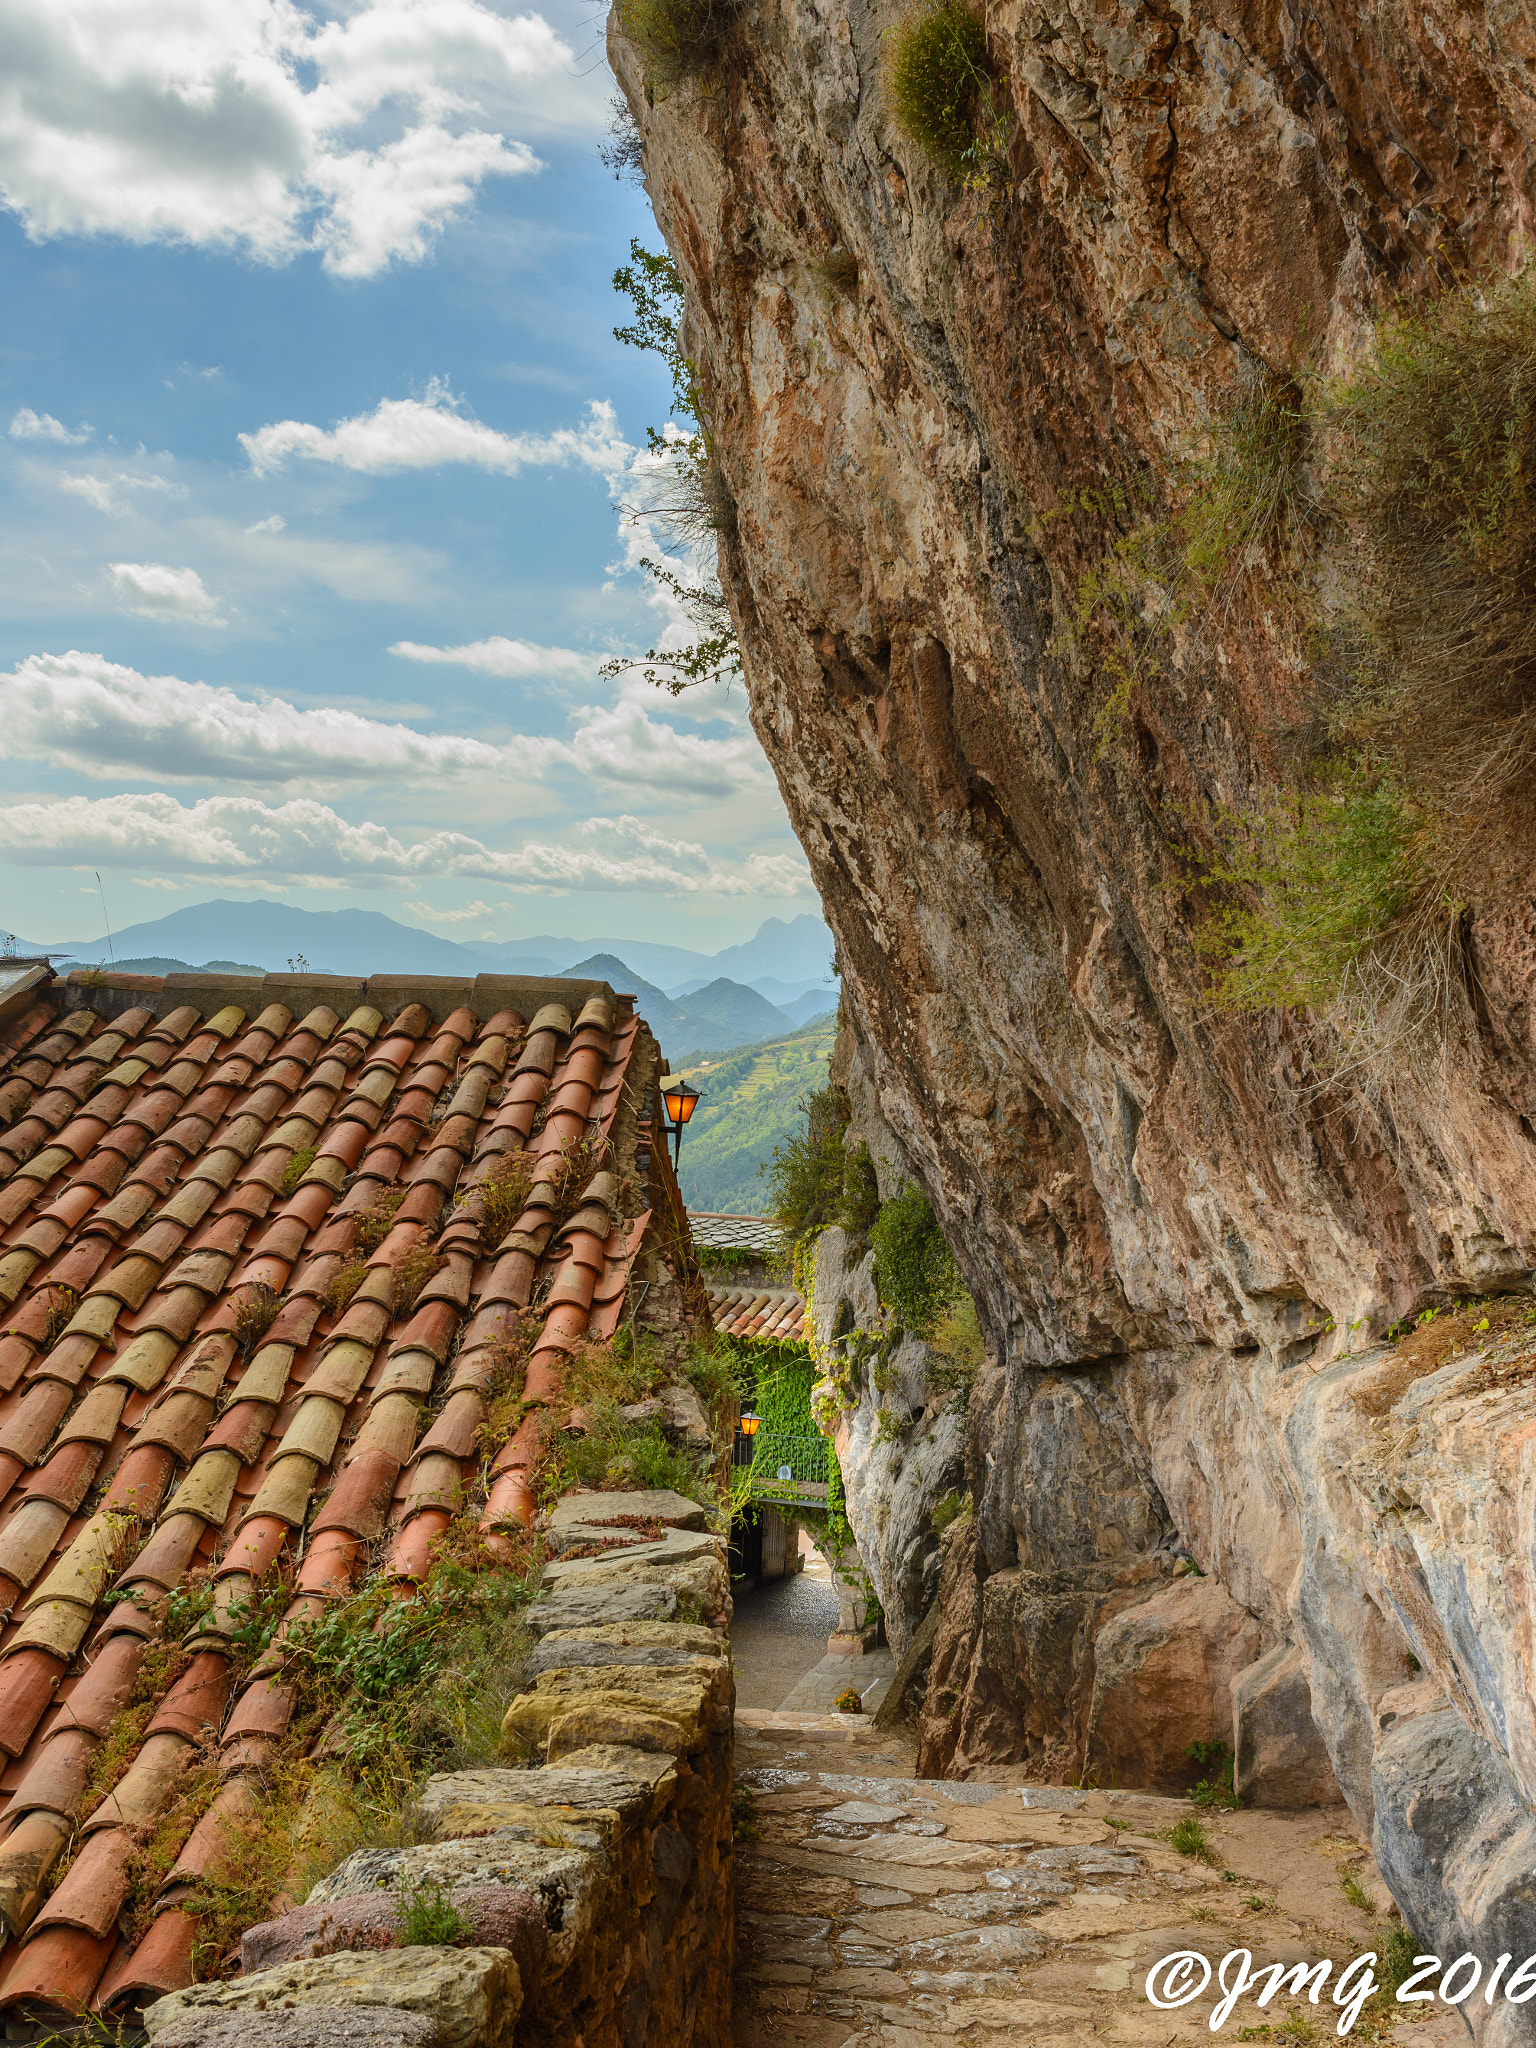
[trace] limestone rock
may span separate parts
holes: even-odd
[[[728,1666],[720,1659],[695,1658],[661,1667],[611,1667],[598,1674],[578,1669],[547,1672],[538,1678],[534,1692],[517,1697],[508,1709],[503,1724],[505,1738],[546,1750],[552,1763],[562,1754],[595,1743],[614,1743],[644,1750],[687,1751],[701,1748],[713,1730],[727,1723],[734,1689]]]
[[[1106,1783],[1142,1787],[1182,1787],[1209,1773],[1186,1756],[1191,1742],[1230,1744],[1233,1678],[1254,1660],[1263,1643],[1259,1623],[1213,1579],[1188,1575],[1119,1614],[1096,1634],[1094,1648],[1096,1663],[1087,1755]]]
[[[1338,1803],[1340,1796],[1324,1742],[1311,1714],[1311,1690],[1304,1659],[1298,1650],[1283,1644],[1241,1672],[1232,1681],[1234,1789],[1244,1804],[1288,1809]]]
[[[153,2041],[172,2023],[206,2015],[264,2013],[288,1999],[296,2006],[386,2008],[420,2016],[432,2023],[438,2048],[510,2048],[523,1998],[516,1964],[509,1952],[498,1948],[413,1948],[370,1952],[348,1952],[279,1966],[223,1983],[191,1986],[153,2002],[144,2013],[144,2026]]]
[[[345,1951],[398,1943],[399,1921],[395,1896],[377,1892],[304,1905],[246,1930],[241,1941],[241,1967],[246,1976],[282,1964]],[[525,1995],[539,1979],[547,1943],[542,1900],[517,1887],[460,1884],[449,1893],[450,1901],[469,1927],[468,1945],[506,1949],[514,1956]]]
[[[601,1491],[576,1488],[562,1496],[546,1516],[549,1528],[562,1531],[575,1524],[602,1524],[619,1515],[640,1517],[683,1530],[701,1531],[706,1527],[706,1510],[700,1504],[672,1490]],[[621,1534],[625,1531],[616,1525],[610,1533]]]
[[[436,2048],[440,2038],[434,2021],[424,2014],[376,2007],[331,2007],[296,2005],[286,2009],[266,2012],[202,2010],[170,2020],[155,2037],[161,2048]]]
[[[600,1627],[632,1620],[670,1621],[678,1612],[678,1597],[671,1585],[659,1580],[607,1584],[599,1577],[595,1583],[572,1586],[567,1579],[557,1596],[534,1603],[526,1612],[526,1624],[532,1634],[541,1635],[558,1630]]]

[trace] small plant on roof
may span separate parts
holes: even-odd
[[[277,1318],[286,1302],[286,1296],[280,1294],[265,1281],[257,1281],[245,1289],[235,1305],[233,1331],[242,1360],[248,1360]]]
[[[431,1242],[423,1237],[394,1261],[395,1290],[393,1308],[395,1318],[403,1318],[410,1313],[427,1281],[447,1265],[446,1257],[436,1252]]]
[[[355,1258],[342,1262],[331,1276],[323,1297],[326,1305],[333,1317],[338,1317],[343,1313],[365,1278],[368,1269],[365,1260]]]
[[[354,1213],[353,1247],[366,1258],[379,1248],[392,1227],[396,1213],[405,1201],[406,1190],[396,1184],[381,1189],[367,1206]]]
[[[301,1181],[316,1159],[317,1149],[312,1146],[300,1148],[293,1153],[285,1166],[281,1184],[283,1193],[290,1195],[297,1191]]]
[[[498,1246],[514,1226],[526,1205],[533,1178],[533,1160],[525,1151],[503,1154],[474,1189],[455,1199],[461,1202],[468,1199],[470,1193],[478,1193],[480,1199],[482,1244],[488,1249]]]
[[[42,1348],[44,1352],[50,1351],[59,1340],[78,1309],[79,1299],[77,1291],[67,1285],[55,1284],[52,1289],[52,1299],[48,1307],[43,1335]]]

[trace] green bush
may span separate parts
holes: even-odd
[[[980,101],[993,81],[984,29],[962,0],[941,0],[939,5],[915,9],[893,35],[888,69],[890,102],[896,117],[910,138],[935,162],[953,175],[963,175],[975,149],[974,124]]]
[[[396,1910],[402,1946],[441,1945],[462,1945],[473,1933],[472,1926],[456,1909],[448,1892],[440,1880],[424,1876],[417,1882],[408,1871],[402,1874],[397,1890]]]
[[[805,1129],[776,1148],[766,1170],[770,1210],[784,1239],[792,1246],[826,1225],[839,1224],[858,1237],[868,1230],[879,1207],[872,1160],[863,1144],[849,1152],[845,1140],[852,1114],[845,1089],[831,1083],[802,1101]]]
[[[882,1206],[869,1234],[875,1257],[875,1281],[881,1302],[903,1328],[929,1337],[945,1307],[956,1301],[963,1291],[956,1263],[925,1196],[915,1183],[908,1183],[893,1199]]]

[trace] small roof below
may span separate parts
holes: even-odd
[[[740,1249],[768,1254],[776,1248],[777,1232],[773,1220],[769,1217],[689,1210],[689,1228],[695,1246],[714,1249]]]

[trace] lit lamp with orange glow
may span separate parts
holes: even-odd
[[[738,1426],[743,1434],[749,1438],[755,1436],[761,1425],[761,1419],[756,1413],[746,1412],[740,1416]]]
[[[662,1100],[675,1140],[674,1164],[679,1163],[682,1128],[689,1122],[700,1093],[679,1077],[669,1077],[662,1085]]]

